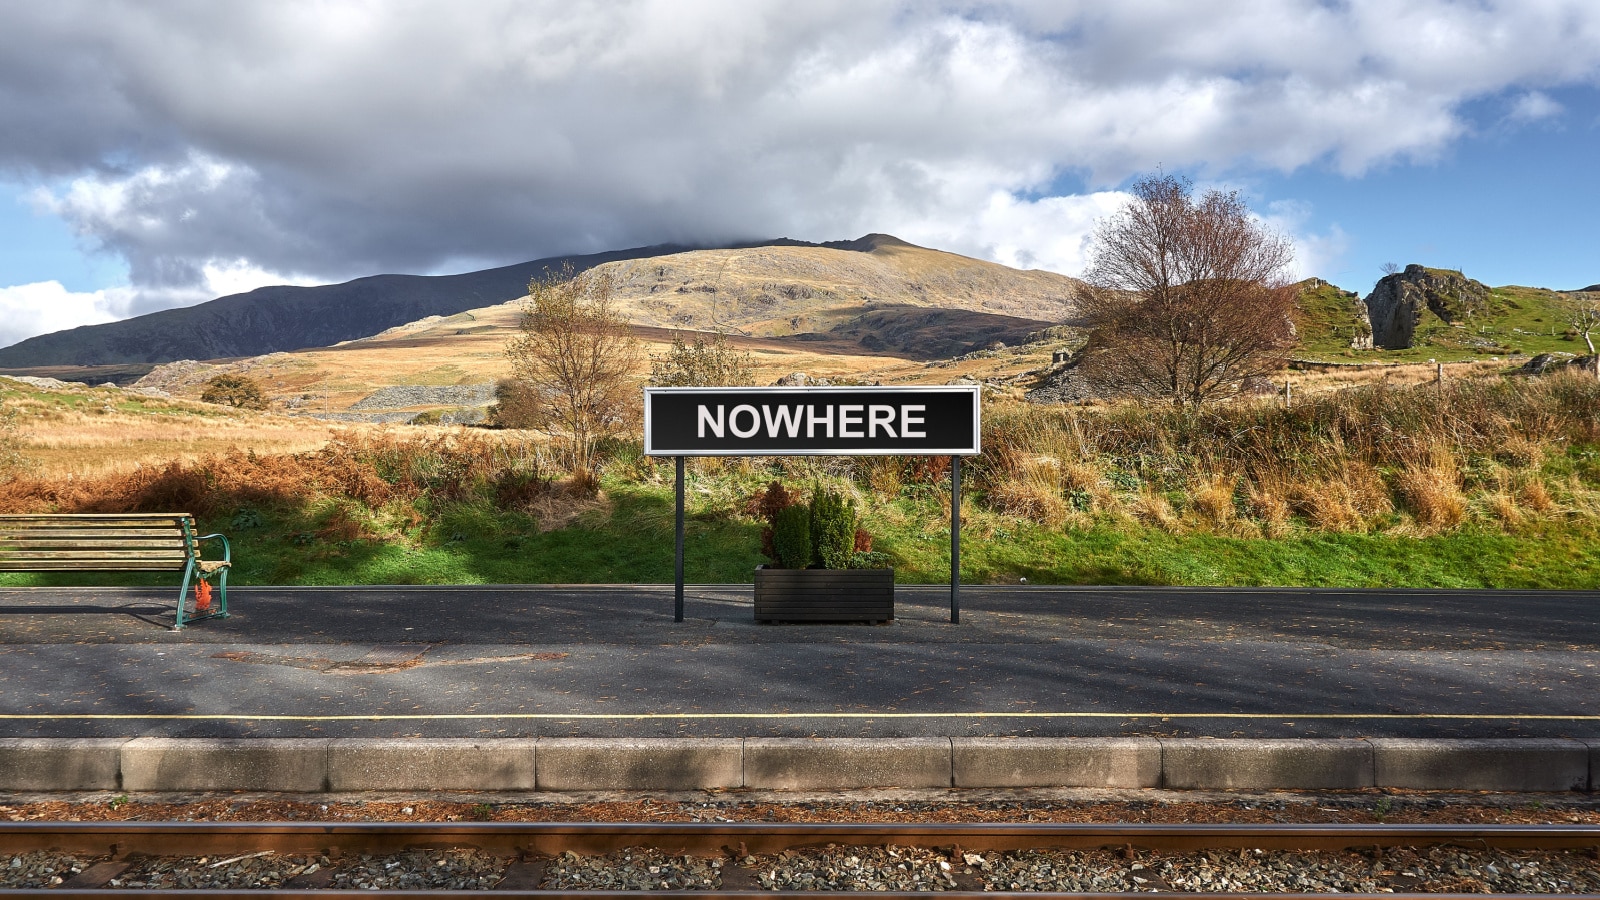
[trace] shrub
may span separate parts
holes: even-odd
[[[854,534],[853,551],[857,553],[868,553],[873,551],[873,537],[864,529],[857,527]]]
[[[810,510],[798,504],[783,509],[775,516],[772,541],[775,559],[782,568],[808,568],[812,560],[812,535]]]
[[[778,480],[772,480],[766,489],[749,500],[745,511],[762,519],[765,523],[761,536],[761,552],[775,562],[780,562],[773,541],[778,513],[800,503],[798,492],[787,489]]]
[[[892,561],[888,554],[875,551],[857,551],[850,557],[849,568],[856,569],[880,569],[892,567]]]
[[[829,570],[849,568],[851,555],[855,549],[857,518],[853,502],[838,492],[819,489],[814,493],[810,506],[810,528],[816,561]]]
[[[204,402],[231,406],[237,408],[258,410],[267,409],[267,401],[257,380],[247,375],[235,373],[225,373],[213,377],[205,383],[200,399]]]
[[[739,351],[729,346],[725,335],[717,332],[708,343],[704,335],[697,335],[692,344],[686,343],[680,333],[674,335],[671,350],[660,356],[651,356],[651,384],[657,386],[744,386],[754,384],[754,360],[748,352]]]

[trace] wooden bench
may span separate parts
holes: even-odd
[[[182,578],[173,630],[182,629],[187,621],[228,617],[226,583],[232,555],[226,538],[220,534],[197,535],[193,518],[187,514],[38,514],[34,515],[0,515],[0,572],[107,572],[182,571]],[[186,615],[186,597],[190,584],[216,575],[220,593],[209,609]],[[220,541],[222,559],[202,560],[201,542]]]

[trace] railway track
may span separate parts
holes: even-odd
[[[1216,825],[1027,823],[931,824],[650,823],[0,822],[0,867],[43,858],[71,858],[77,870],[38,887],[0,889],[0,898],[29,896],[102,898],[138,892],[210,898],[259,897],[262,886],[293,897],[325,897],[358,888],[362,893],[422,898],[488,893],[551,897],[638,896],[639,890],[604,890],[607,865],[652,873],[633,888],[698,890],[724,897],[770,897],[775,889],[841,889],[794,873],[813,867],[817,872],[864,871],[881,862],[894,876],[863,890],[897,898],[938,891],[949,897],[1049,896],[1037,880],[1022,884],[1013,872],[1074,870],[1108,865],[1113,889],[1089,894],[1135,891],[1202,891],[1213,897],[1280,895],[1331,888],[1231,891],[1205,872],[1278,872],[1286,859],[1311,871],[1336,865],[1352,869],[1349,894],[1394,897],[1412,887],[1432,897],[1496,890],[1494,879],[1511,873],[1539,890],[1501,894],[1516,896],[1552,893],[1600,897],[1600,825]],[[472,889],[386,889],[404,881],[385,873],[416,864],[469,873]],[[230,887],[172,887],[186,882],[213,883],[218,868],[243,879]],[[1436,869],[1447,872],[1445,882],[1424,880]],[[658,885],[648,882],[662,869],[672,870]]]

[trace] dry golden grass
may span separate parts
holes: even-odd
[[[1396,477],[1396,488],[1419,525],[1427,529],[1444,529],[1458,526],[1464,521],[1467,509],[1466,499],[1461,490],[1461,477],[1453,460],[1436,455],[1432,461],[1406,466]]]
[[[1058,461],[1051,457],[1035,457],[1004,461],[1008,469],[1008,476],[994,485],[988,493],[988,505],[1000,512],[1048,525],[1059,525],[1067,520],[1072,508],[1064,495],[1061,467]]]
[[[35,464],[39,473],[49,477],[83,477],[131,471],[141,465],[156,465],[174,461],[190,461],[235,450],[264,454],[293,453],[316,449],[326,444],[332,431],[327,423],[279,418],[255,420],[204,420],[112,414],[51,423],[49,427],[32,430],[23,450]]]
[[[7,389],[6,406],[17,414],[22,451],[29,461],[31,474],[49,478],[84,477],[129,472],[141,465],[156,465],[228,452],[291,453],[318,448],[327,442],[332,431],[326,422],[269,415],[197,403],[138,397],[112,389],[75,386],[52,391]]]
[[[1276,379],[1280,392],[1285,379],[1291,383],[1293,398],[1362,386],[1387,385],[1391,387],[1409,387],[1433,383],[1437,374],[1436,365],[1431,363],[1407,363],[1346,371],[1316,372],[1286,370]],[[1511,368],[1510,362],[1479,360],[1475,361],[1444,363],[1443,369],[1446,382],[1497,375]]]
[[[1600,491],[1581,476],[1544,463],[1600,439],[1600,386],[1590,377],[1561,375],[1536,380],[1495,375],[1448,380],[1442,392],[1427,384],[1399,387],[1381,382],[1306,396],[1290,410],[1270,398],[1196,411],[1126,403],[1076,411],[995,402],[986,416],[985,447],[977,476],[997,508],[1047,524],[1061,520],[1060,503],[1093,495],[1093,513],[1125,517],[1171,529],[1196,527],[1230,535],[1285,535],[1297,517],[1315,531],[1352,532],[1393,529],[1421,535],[1459,527],[1471,520],[1514,526],[1531,517],[1600,512]]]
[[[1234,524],[1236,519],[1234,497],[1239,482],[1236,476],[1223,474],[1195,479],[1190,494],[1194,511],[1205,525],[1215,530],[1226,531]]]

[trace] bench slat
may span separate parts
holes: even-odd
[[[11,533],[15,535],[27,535],[37,533],[79,532],[88,535],[104,535],[104,533],[130,533],[130,535],[169,535],[183,532],[176,522],[130,522],[130,524],[109,524],[103,525],[81,522],[51,522],[47,524],[29,525],[16,522],[0,522],[0,532]]]
[[[121,572],[152,571],[169,572],[182,570],[185,566],[168,562],[117,560],[93,560],[71,561],[47,560],[15,561],[0,559],[0,572],[102,571]]]
[[[182,521],[174,519],[162,520],[111,520],[86,522],[65,520],[55,521],[23,522],[0,519],[0,530],[11,531],[41,531],[64,530],[99,531],[147,530],[168,532],[181,530]]]
[[[6,550],[0,551],[0,559],[18,560],[31,559],[67,559],[90,558],[119,559],[188,559],[192,556],[186,552],[167,549],[120,549],[114,548],[58,549],[42,549]]]
[[[0,520],[34,521],[58,520],[91,522],[95,521],[122,520],[146,521],[153,520],[174,520],[193,517],[187,513],[120,513],[104,514],[72,513],[47,513],[17,514],[0,514]]]
[[[66,548],[119,547],[139,548],[182,549],[188,546],[181,536],[146,537],[119,539],[115,537],[99,536],[92,538],[70,538],[64,539],[54,536],[12,536],[0,535],[0,551],[11,547],[24,549],[58,547]]]

